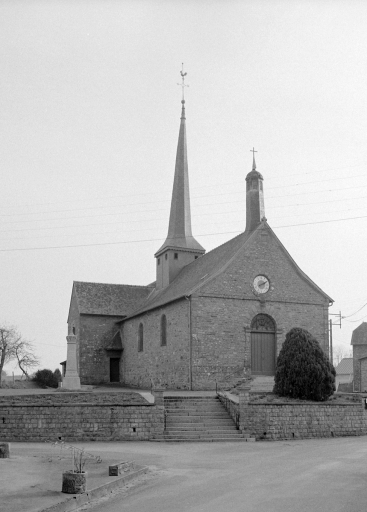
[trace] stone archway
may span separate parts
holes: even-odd
[[[251,325],[251,371],[252,375],[261,375],[272,376],[275,374],[276,354],[276,324],[270,316],[263,314],[259,314],[253,318]]]

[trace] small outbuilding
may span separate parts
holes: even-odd
[[[352,385],[353,381],[353,357],[349,358],[343,358],[337,366],[336,369],[336,376],[335,385],[337,391],[353,391]]]
[[[364,322],[354,330],[352,334],[351,344],[353,348],[353,363],[354,385],[354,391],[367,391],[367,322]]]

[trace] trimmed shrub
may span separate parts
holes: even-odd
[[[58,381],[57,377],[54,372],[48,369],[42,369],[44,370],[39,370],[34,374],[33,381],[37,382],[40,386],[45,387],[50,387],[57,388],[58,386]]]
[[[275,379],[274,393],[281,396],[285,396],[307,400],[324,401],[328,399],[335,391],[335,370],[333,366],[329,361],[320,346],[317,340],[307,331],[301,328],[292,328],[287,334],[277,360],[277,365]]]
[[[62,376],[60,371],[57,367],[54,372],[54,376],[58,383],[61,382],[62,382]]]

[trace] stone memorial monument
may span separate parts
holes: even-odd
[[[67,355],[66,370],[65,375],[63,378],[63,388],[66,389],[76,390],[81,388],[80,380],[77,369],[76,341],[76,335],[70,335],[66,337],[67,341]]]

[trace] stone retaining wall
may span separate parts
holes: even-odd
[[[163,432],[164,424],[164,407],[158,400],[155,404],[151,404],[138,395],[134,397],[123,397],[124,393],[108,394],[104,397],[100,394],[73,394],[66,403],[63,393],[59,395],[47,395],[12,397],[1,397],[0,406],[0,440],[5,441],[43,441],[50,440],[79,441],[99,441],[148,440],[155,435]],[[143,402],[139,403],[141,398]]]
[[[224,393],[220,393],[219,392],[218,397],[220,401],[227,411],[235,423],[237,425],[240,419],[240,415],[239,404],[225,394]]]
[[[277,440],[284,439],[367,435],[367,411],[364,405],[364,397],[361,397],[361,403],[348,403],[342,404],[321,402],[317,403],[297,402],[293,403],[285,402],[279,402],[259,403],[251,401],[249,389],[240,391],[238,402],[226,395],[219,394],[220,400],[234,421],[239,420],[239,428],[244,432],[259,439]]]
[[[275,404],[250,403],[242,412],[240,428],[253,434],[259,439],[269,439],[273,440],[280,439],[305,438],[363,435],[367,433],[367,423],[365,414],[360,404],[335,405],[329,404]]]
[[[316,403],[262,402],[252,402],[250,398],[249,389],[240,390],[239,405],[228,397],[223,403],[232,417],[233,411],[239,410],[239,426],[242,431],[260,439],[278,440],[283,439],[367,435],[367,411],[364,404],[365,399],[361,396],[361,403],[344,403],[346,404],[320,402]]]

